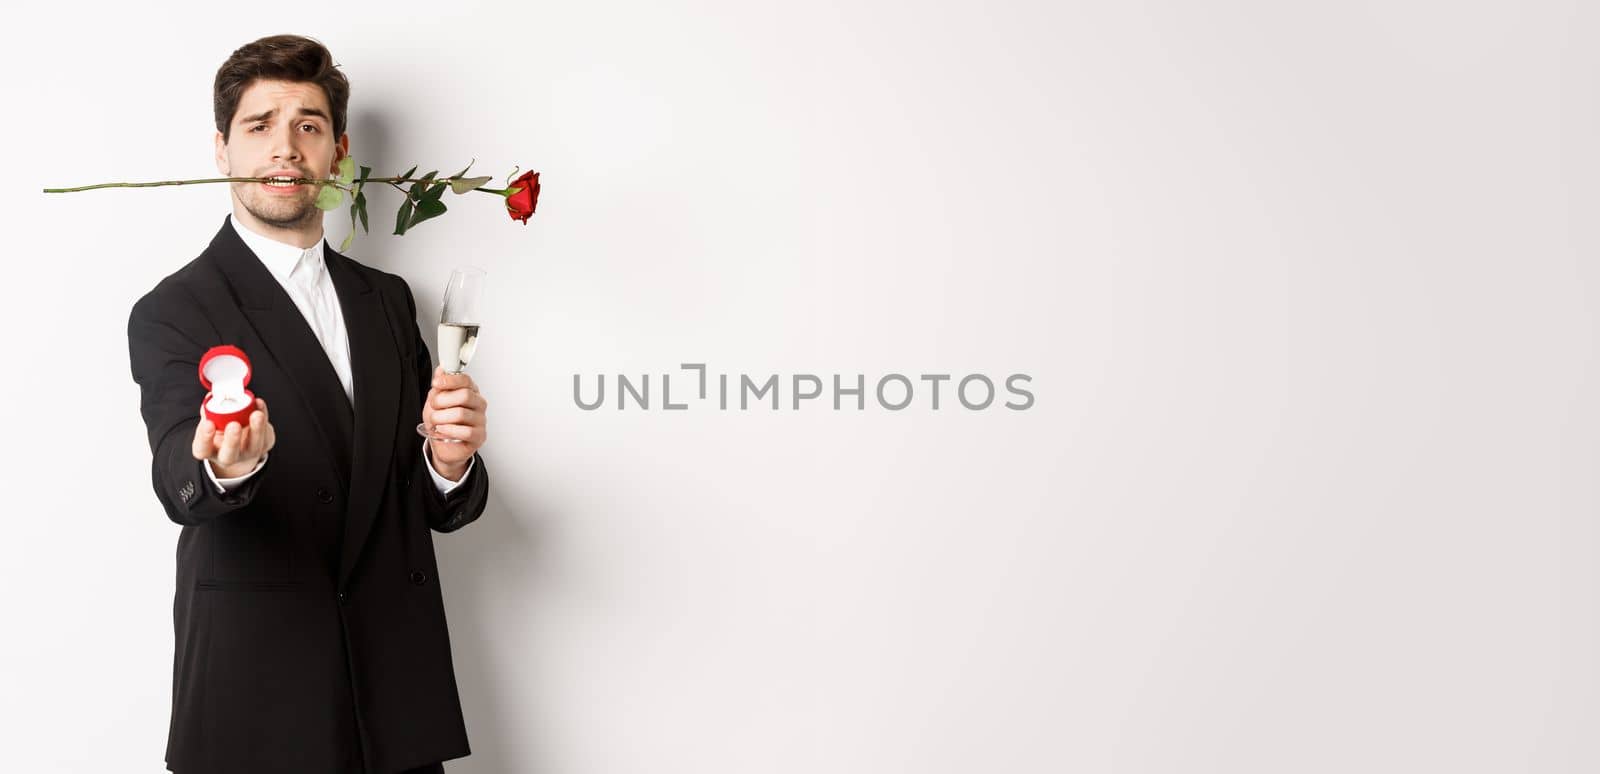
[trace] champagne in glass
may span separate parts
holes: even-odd
[[[465,370],[475,350],[479,325],[474,323],[441,322],[438,327],[437,340],[440,363],[451,373],[459,373]]]
[[[440,322],[437,329],[437,347],[440,363],[448,373],[457,374],[464,371],[475,353],[480,327],[479,302],[486,275],[484,271],[475,267],[458,267],[452,273],[444,295]],[[461,441],[435,434],[430,426],[423,422],[417,426],[418,433],[425,437],[447,442]]]

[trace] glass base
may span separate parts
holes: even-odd
[[[450,443],[463,443],[464,441],[435,434],[432,427],[424,423],[419,423],[416,427],[418,434],[425,438]]]

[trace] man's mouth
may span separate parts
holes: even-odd
[[[302,189],[310,185],[309,183],[295,183],[296,179],[303,179],[296,176],[274,174],[260,176],[267,178],[267,182],[262,182],[258,184],[270,195],[285,196],[298,195]]]

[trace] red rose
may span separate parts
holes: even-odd
[[[527,172],[515,180],[508,188],[517,188],[521,189],[506,198],[506,205],[511,218],[515,220],[520,220],[526,225],[528,219],[534,213],[540,188],[538,172]]]

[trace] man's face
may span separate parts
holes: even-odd
[[[348,154],[348,135],[334,137],[330,106],[322,89],[314,84],[260,79],[247,86],[241,97],[231,123],[227,143],[218,131],[215,136],[217,170],[225,176],[244,177],[286,176],[291,177],[324,178],[336,176],[338,161]],[[321,211],[315,205],[318,186],[313,184],[281,186],[252,182],[234,182],[229,184],[238,203],[250,214],[269,227],[299,230],[320,224]]]

